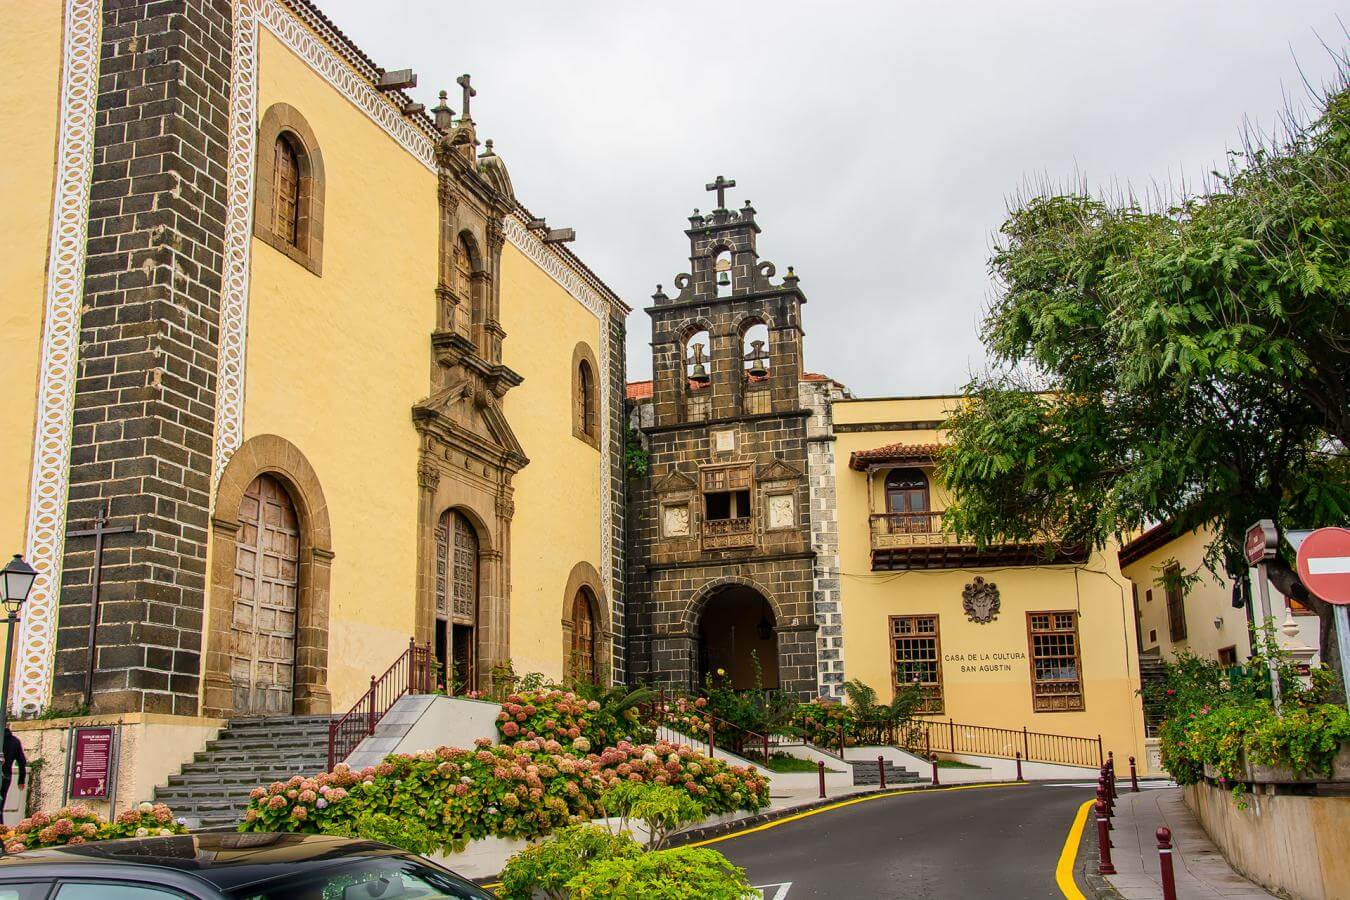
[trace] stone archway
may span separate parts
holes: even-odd
[[[206,629],[206,654],[203,668],[202,715],[226,717],[239,714],[231,671],[233,656],[232,626],[235,613],[236,575],[241,539],[246,546],[252,535],[240,535],[246,521],[248,500],[263,476],[283,490],[293,509],[295,520],[295,576],[294,649],[291,709],[277,711],[300,715],[329,713],[332,699],[327,684],[328,629],[332,542],[326,501],[315,470],[297,447],[277,435],[260,435],[246,441],[231,458],[220,478],[211,523],[211,564]]]
[[[777,618],[766,594],[752,586],[738,583],[722,584],[705,594],[694,633],[697,639],[699,684],[725,679],[734,690],[761,689],[776,689],[780,687]]]

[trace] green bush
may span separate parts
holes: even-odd
[[[531,846],[511,857],[501,872],[498,895],[507,900],[529,900],[540,892],[551,900],[560,900],[567,897],[566,884],[598,859],[616,859],[639,855],[643,850],[631,837],[623,833],[616,834],[601,826],[585,824],[561,828],[552,838]]]
[[[629,820],[639,820],[648,827],[648,849],[661,849],[670,835],[686,825],[703,820],[705,814],[703,806],[692,798],[687,791],[663,785],[629,781],[621,781],[605,791],[600,798],[600,807],[609,817],[618,817],[620,832],[627,832]]]
[[[708,849],[685,847],[595,861],[567,882],[567,896],[576,900],[708,900],[739,900],[758,896],[746,880],[744,871],[734,865],[721,854]]]
[[[321,826],[323,833],[344,837],[357,838],[382,842],[421,855],[427,855],[436,851],[438,844],[435,834],[423,824],[416,820],[379,813],[368,812],[357,815],[354,819],[332,820],[324,822]]]
[[[240,830],[310,832],[352,828],[363,813],[380,813],[420,823],[431,832],[438,849],[459,850],[469,841],[483,837],[536,838],[562,826],[597,817],[600,794],[622,780],[665,784],[689,793],[710,814],[763,808],[769,800],[767,779],[754,768],[736,767],[669,744],[633,745],[625,741],[602,752],[583,755],[567,752],[558,741],[533,739],[493,746],[483,739],[473,751],[446,747],[413,755],[392,755],[379,765],[355,772],[344,765],[311,778],[299,776],[254,790]]]

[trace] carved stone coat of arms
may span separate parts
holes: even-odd
[[[997,586],[991,582],[987,582],[981,577],[977,576],[972,583],[966,585],[962,593],[964,611],[972,622],[983,624],[991,622],[996,618],[1000,608],[1000,595]]]

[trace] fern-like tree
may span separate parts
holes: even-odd
[[[1283,529],[1347,523],[1350,512],[1350,157],[1350,60],[1341,57],[1336,84],[1318,96],[1315,117],[1287,116],[1277,139],[1247,139],[1205,191],[1169,205],[1105,199],[1082,191],[1037,196],[1013,205],[990,262],[1001,289],[984,322],[982,336],[995,368],[967,385],[965,401],[949,421],[950,446],[940,458],[940,473],[955,496],[947,514],[955,529],[983,543],[1056,535],[1067,544],[1102,547],[1154,522],[1170,522],[1176,534],[1207,527],[1217,535],[1206,565],[1245,585],[1242,534],[1256,520],[1267,517]],[[1271,568],[1278,589],[1309,604],[1321,616],[1323,657],[1337,667],[1346,648],[1336,648],[1328,605],[1307,595],[1285,554]]]

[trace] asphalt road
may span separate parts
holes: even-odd
[[[1061,898],[1055,879],[1055,867],[1076,811],[1091,794],[1088,788],[1019,785],[942,791],[920,791],[866,801],[761,830],[734,835],[710,845],[746,870],[752,884],[763,887],[766,900],[806,900],[810,898],[995,898],[1002,900]]]

